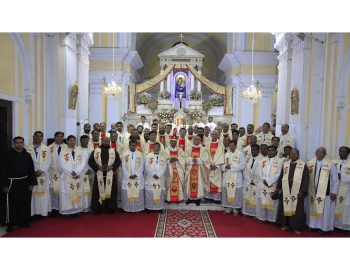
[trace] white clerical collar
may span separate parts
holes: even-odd
[[[177,149],[177,147],[174,148],[170,147],[171,152],[172,151],[176,151]]]
[[[291,164],[295,164],[299,161],[297,160],[294,162],[290,161]]]
[[[192,146],[196,148],[198,148],[202,146],[200,144],[196,146],[196,145],[193,144]]]

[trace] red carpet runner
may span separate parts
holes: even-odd
[[[168,210],[159,216],[155,237],[162,237],[167,238],[188,237],[192,238],[197,237],[216,237],[216,235],[207,211],[175,210]]]
[[[32,223],[30,228],[15,228],[14,232],[5,234],[3,237],[102,237],[148,237],[146,238],[156,237],[263,237],[349,237],[349,235],[343,235],[340,230],[336,229],[323,235],[320,234],[316,231],[309,231],[305,228],[299,236],[292,231],[281,231],[279,225],[273,227],[266,223],[259,223],[251,217],[235,216],[228,214],[224,215],[222,211],[203,211],[173,210],[165,211],[161,216],[158,212],[153,211],[149,214],[143,211],[139,214],[133,213],[123,214],[120,208],[114,216],[104,212],[100,217],[90,213],[81,213],[81,219],[72,219],[67,222],[61,214],[55,218],[45,217],[43,221]]]

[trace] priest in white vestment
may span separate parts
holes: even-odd
[[[31,154],[33,161],[36,175],[38,183],[38,185],[34,187],[32,191],[31,204],[31,211],[32,221],[37,221],[43,220],[43,216],[47,216],[49,211],[51,211],[51,203],[49,189],[49,169],[52,161],[49,149],[46,145],[42,144],[43,137],[43,133],[40,131],[36,131],[33,136],[33,144],[27,146],[26,149],[29,154]]]
[[[258,172],[258,165],[262,157],[259,153],[259,145],[258,144],[248,145],[251,146],[251,154],[249,154],[245,157],[246,159],[244,174],[244,199],[242,211],[243,215],[254,216],[252,217],[256,218],[256,212],[257,198],[258,200],[257,193],[259,183]]]
[[[79,213],[84,210],[83,191],[84,192],[82,181],[83,183],[83,174],[87,161],[84,154],[82,150],[76,147],[76,137],[70,134],[67,138],[67,147],[63,149],[59,157],[59,167],[61,168],[62,172],[60,176],[60,189],[59,212],[60,214],[65,215],[65,219],[70,221],[71,217],[80,218]]]
[[[86,165],[83,171],[83,182],[82,180],[83,188],[83,197],[84,207],[83,211],[85,212],[89,212],[90,211],[92,191],[92,187],[91,183],[93,183],[94,177],[94,173],[93,169],[89,166],[88,162],[86,162]],[[90,156],[93,149],[90,147],[88,147],[89,140],[89,136],[81,136],[80,139],[80,146],[76,147],[82,150],[85,156],[86,161],[88,161]]]
[[[58,162],[58,158],[62,150],[68,146],[64,142],[63,144],[64,137],[64,133],[59,131],[54,134],[54,138],[55,142],[49,145],[50,152],[52,160],[51,165],[49,170],[50,178],[50,187],[49,187],[51,203],[51,212],[50,217],[54,218],[57,216],[59,208],[59,194],[60,178],[61,170],[59,167]]]
[[[121,157],[121,161],[123,173],[122,190],[121,189],[122,209],[126,212],[139,212],[145,209],[144,198],[144,187],[145,183],[143,174],[144,170],[144,159],[142,153],[135,148],[137,148],[137,144],[136,140],[129,140],[129,148],[127,149],[124,143],[123,152]]]
[[[271,196],[274,192],[276,188],[283,164],[282,160],[276,156],[276,148],[273,146],[269,146],[267,152],[267,157],[261,159],[259,163],[259,169],[258,173],[259,177],[258,192],[257,215],[257,219],[260,221],[268,221],[273,224],[276,220],[278,210],[278,206],[279,200],[272,200]]]
[[[312,159],[308,162],[308,166],[310,175],[309,190],[306,199],[306,225],[311,229],[317,229],[322,234],[328,231],[334,230],[335,208],[335,201],[339,187],[339,182],[337,170],[334,164],[329,159],[325,158],[327,153],[325,147],[319,147],[316,151],[316,157]]]
[[[244,186],[243,171],[245,167],[245,159],[243,154],[236,149],[236,143],[232,139],[229,143],[229,151],[225,153],[224,158],[224,163],[221,167],[223,172],[222,181],[222,205],[225,209],[224,213],[230,213],[232,209],[234,215],[237,216],[238,215],[238,211],[243,205],[243,188]]]
[[[165,180],[164,175],[167,169],[167,157],[165,151],[160,150],[161,143],[155,141],[153,148],[153,152],[148,153],[145,157],[145,169],[147,173],[147,176],[145,184],[145,206],[148,212],[151,210],[158,210],[161,214],[164,206],[165,195],[164,192]]]
[[[339,148],[339,154],[340,158],[332,161],[335,165],[338,173],[338,177],[340,181],[340,185],[338,194],[336,202],[336,206],[335,221],[334,227],[338,228],[343,230],[343,234],[349,234],[350,228],[350,187],[349,189],[350,183],[350,160],[349,155],[350,149],[344,146]]]

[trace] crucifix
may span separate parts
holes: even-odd
[[[180,109],[182,109],[182,98],[183,94],[181,91],[178,96],[179,100]]]
[[[180,41],[182,45],[182,38],[184,37],[181,33],[179,37],[180,37]]]

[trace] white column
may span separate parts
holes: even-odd
[[[161,81],[160,86],[160,92],[163,92],[164,90],[164,81]],[[160,72],[161,74],[164,70],[163,69],[163,67],[161,67]]]
[[[170,90],[171,84],[170,85],[171,82],[170,81],[171,75],[168,75],[167,78],[166,83],[167,81],[167,89],[170,93],[172,96],[172,93],[171,88]],[[170,74],[172,74],[171,72]]]
[[[70,95],[71,89],[77,79],[77,53],[76,46],[77,42],[75,32],[68,35],[64,33],[60,35],[61,56],[60,77],[60,130],[64,132],[66,136],[76,134],[76,128],[77,124],[76,119],[76,110],[70,109],[69,108]]]
[[[193,91],[191,90],[195,88],[194,85],[194,77],[192,73],[190,73],[190,77],[191,87],[190,91]]]
[[[267,122],[271,124],[271,119],[273,100],[273,95],[272,90],[273,92],[271,85],[263,86],[265,85],[260,85],[260,88],[262,93],[262,97],[260,101],[259,108],[259,115],[258,126],[263,125],[263,123]]]
[[[201,92],[201,84],[199,80],[197,80],[197,88],[198,92]],[[199,66],[198,70],[198,73],[201,74],[201,68]]]

